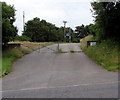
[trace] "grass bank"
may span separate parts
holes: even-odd
[[[0,77],[1,77],[6,75],[12,71],[12,66],[13,62],[19,58],[20,58],[26,54],[28,54],[35,50],[36,50],[45,46],[47,46],[53,44],[52,42],[48,43],[48,42],[39,43],[25,42],[13,42],[16,43],[21,43],[23,44],[19,47],[13,48],[7,48],[3,50],[2,55],[2,64],[0,64],[1,65],[3,66],[0,66]]]
[[[120,69],[120,62],[118,60],[118,56],[120,56],[119,48],[120,48],[119,44],[110,40],[107,40],[101,41],[101,43],[95,46],[91,46],[87,47],[87,41],[89,40],[93,40],[93,39],[92,35],[90,35],[81,40],[81,47],[86,54],[100,65],[104,68],[109,71],[114,71],[112,72],[117,71]]]

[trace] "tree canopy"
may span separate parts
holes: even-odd
[[[15,21],[15,10],[14,6],[8,5],[4,2],[0,2],[0,3],[2,6],[2,42],[5,43],[9,42],[10,41],[14,40],[14,39],[17,34],[17,26],[16,28],[13,24]]]
[[[52,41],[57,41],[59,36],[58,35],[57,33],[58,29],[56,26],[50,23],[46,22],[46,20],[40,20],[40,19],[36,17],[37,18],[32,19],[34,20],[29,20],[25,25],[25,30],[23,34],[24,35],[25,35],[32,39],[32,41],[41,42],[47,41],[45,42]]]
[[[61,42],[64,41],[64,27],[60,27],[60,28],[55,26],[54,24],[47,22],[45,21],[47,20],[40,20],[40,18],[36,18],[38,17],[34,18],[33,19],[28,21],[25,25],[25,32],[24,30],[23,35],[28,37],[31,38],[32,41],[35,42],[47,42],[51,41],[55,42],[53,41],[57,41]],[[72,38],[74,38],[73,34],[74,34],[72,29],[70,28],[65,28],[66,32],[70,31],[71,35],[72,33]]]
[[[93,9],[93,13],[95,18],[95,23],[94,30],[98,30],[95,32],[98,38],[101,39],[107,39],[107,38],[111,39],[115,39],[120,40],[120,25],[119,27],[120,21],[120,1],[116,2],[115,1],[111,2],[95,2],[91,3]]]
[[[82,38],[83,38],[89,34],[90,34],[89,27],[89,25],[84,26],[83,24],[80,26],[76,26],[75,32],[76,30],[77,37]]]

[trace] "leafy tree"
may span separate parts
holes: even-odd
[[[15,21],[15,10],[14,6],[8,5],[4,2],[0,2],[0,5],[2,5],[2,42],[6,44],[8,42],[14,40],[15,36],[17,35],[17,31],[19,31],[16,29],[18,28],[13,25],[13,24]]]
[[[107,39],[107,38],[111,39],[115,38],[114,39],[120,40],[120,33],[119,35],[120,31],[119,27],[120,19],[120,1],[117,2],[113,1],[114,2],[95,2],[91,3],[91,4],[93,8],[93,12],[95,19],[95,25],[97,26],[98,32],[96,33],[98,37],[99,35],[99,39]]]
[[[77,35],[77,37],[82,38],[83,38],[89,34],[90,33],[89,28],[89,26],[88,26],[80,25],[82,26],[77,26],[75,30]]]
[[[40,19],[36,17],[36,18],[33,19],[28,21],[25,25],[25,30],[23,34],[23,36],[26,36],[32,39],[33,43],[34,41],[39,42],[45,42],[54,41],[52,42],[56,41],[63,42],[64,40],[64,27],[60,27],[60,28],[55,26],[54,24],[47,22],[45,21],[47,20],[40,20]],[[65,28],[67,34],[67,32],[70,32],[72,37],[72,41],[76,39],[73,38],[77,38],[75,34],[71,28],[69,27],[70,28]]]
[[[57,35],[58,41],[63,42],[64,40],[64,27],[61,27],[57,29],[58,31]]]
[[[31,41],[31,39],[30,38],[26,36],[22,36],[16,35],[15,40],[18,41]]]
[[[34,19],[27,22],[25,26],[25,32],[22,34],[32,39],[32,41],[38,41],[38,37],[40,30],[39,26],[40,28],[40,19],[38,18],[34,18]]]
[[[41,22],[39,18],[34,18],[34,19],[27,22],[25,26],[25,32],[22,34],[32,39],[32,41],[40,42],[44,42],[45,40],[45,42],[52,41],[61,41],[63,37],[62,35],[63,33],[60,28],[59,28],[52,24],[48,22],[45,21],[47,20],[41,20]]]

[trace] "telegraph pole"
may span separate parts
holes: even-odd
[[[25,12],[23,10],[23,33],[25,30]]]
[[[69,38],[69,42],[71,42],[71,30],[69,26],[69,35],[70,33]]]
[[[67,21],[63,21],[64,25],[64,42],[65,40],[65,29]]]

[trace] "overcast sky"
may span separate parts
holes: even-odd
[[[90,12],[91,7],[90,2],[92,0],[1,0],[4,1],[8,4],[13,5],[15,5],[14,6],[16,10],[16,20],[15,24],[18,28],[19,30],[19,34],[21,34],[23,30],[23,10],[25,13],[25,22],[32,19],[36,17],[39,17],[42,21],[42,19],[46,20],[46,21],[54,24],[59,27],[62,26],[63,26],[63,20],[69,21],[68,22],[66,26],[66,27],[70,27],[74,29],[75,29],[76,25],[77,26],[83,25],[81,24],[87,25],[91,23],[93,23],[93,19],[91,11]]]

